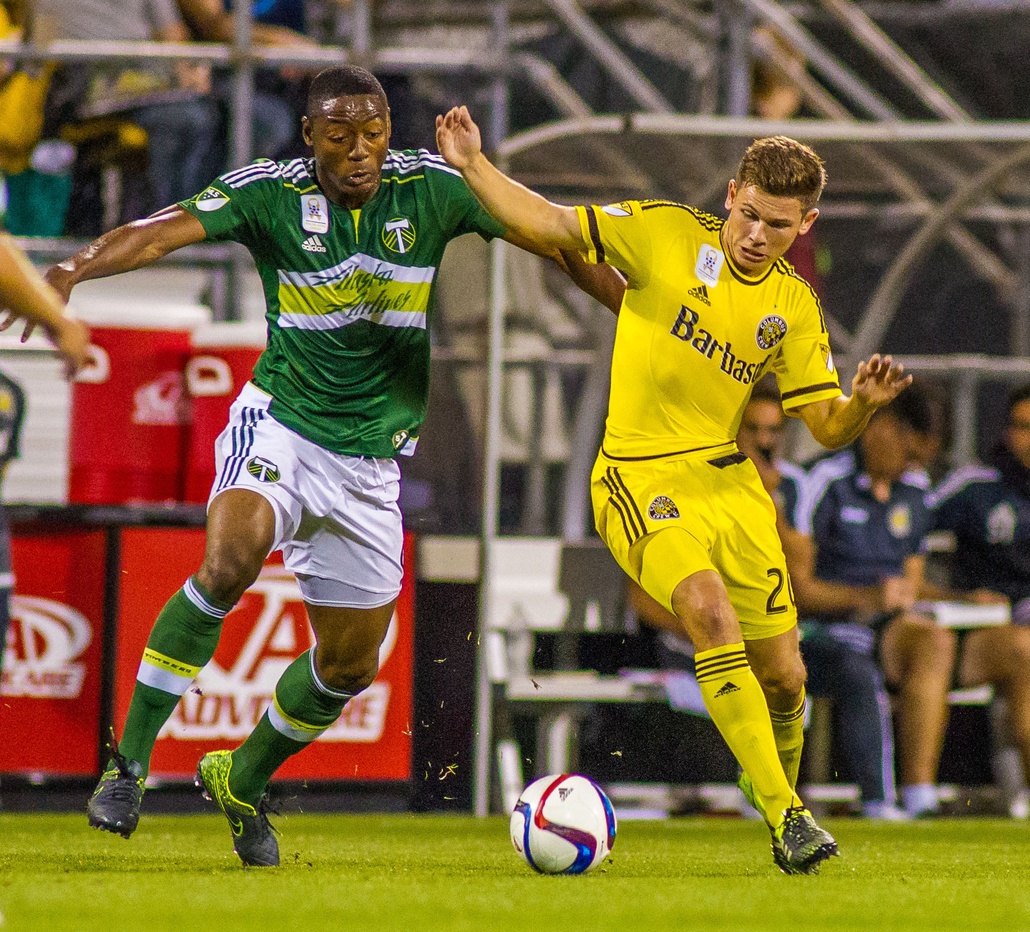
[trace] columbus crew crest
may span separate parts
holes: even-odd
[[[384,224],[382,232],[382,242],[388,249],[399,254],[405,254],[410,251],[416,240],[416,232],[412,223],[406,218],[394,218]]]
[[[247,471],[261,482],[272,483],[279,481],[281,477],[280,472],[275,464],[261,457],[255,456],[250,459],[247,463]]]
[[[675,519],[681,517],[676,505],[671,499],[663,495],[659,495],[651,503],[648,509],[648,515],[653,520]]]
[[[778,315],[768,315],[759,322],[756,334],[756,342],[761,349],[768,350],[777,345],[783,338],[787,331],[787,322]]]

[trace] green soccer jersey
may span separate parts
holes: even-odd
[[[209,241],[238,241],[250,250],[262,280],[267,309],[268,343],[254,371],[254,382],[273,397],[269,412],[276,420],[326,449],[343,454],[382,457],[413,454],[428,399],[431,321],[437,272],[447,242],[460,235],[475,231],[488,240],[504,230],[484,212],[458,173],[437,156],[422,150],[389,151],[383,166],[380,190],[359,210],[349,210],[330,202],[316,183],[314,160],[260,161],[223,175],[197,196],[180,204],[202,222]]]

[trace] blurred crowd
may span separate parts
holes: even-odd
[[[153,58],[88,64],[5,60],[0,66],[0,166],[6,181],[7,227],[14,236],[94,235],[196,194],[227,168],[231,86],[229,70],[202,62]],[[44,44],[56,40],[159,42],[233,42],[235,21],[230,0],[1,0],[0,5],[0,39]],[[308,83],[318,68],[257,68],[251,126],[254,157],[287,158],[305,154],[299,130]],[[262,0],[252,5],[252,42],[258,46],[300,51],[336,40],[336,35],[315,35],[303,0]],[[329,0],[343,17],[350,0]]]

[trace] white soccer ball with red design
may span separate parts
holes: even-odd
[[[610,800],[598,785],[584,775],[547,775],[529,784],[523,791],[513,810],[510,822],[511,839],[515,848],[537,872],[549,874],[580,874],[593,870],[606,859],[614,844],[616,833],[616,817]]]

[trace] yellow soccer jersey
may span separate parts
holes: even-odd
[[[771,369],[776,375],[785,412],[811,402],[837,397],[840,391],[821,308],[814,290],[781,258],[760,278],[749,278],[736,268],[720,243],[724,220],[687,206],[667,201],[627,201],[612,205],[577,207],[589,262],[607,262],[628,276],[628,287],[619,317],[612,366],[609,408],[603,450],[610,458],[655,458],[723,446],[734,439],[753,384]]]

